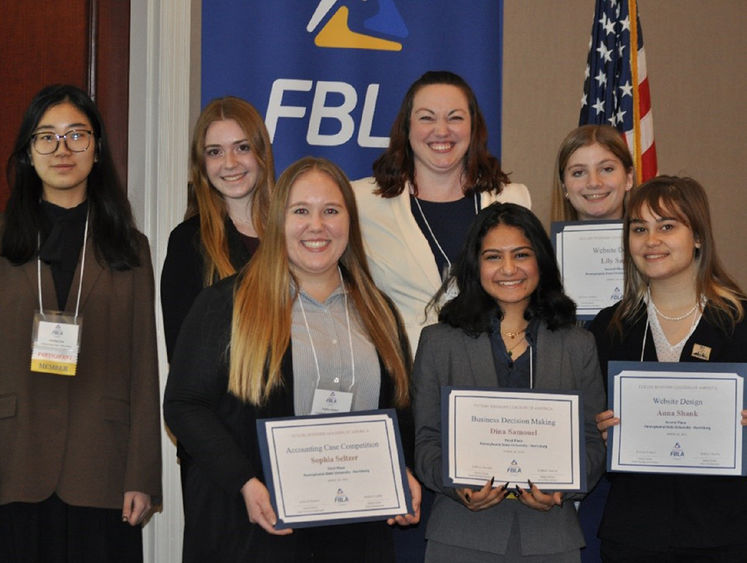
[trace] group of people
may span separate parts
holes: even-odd
[[[552,191],[552,218],[559,221],[622,220],[625,278],[623,299],[584,327],[576,321],[574,302],[565,294],[552,245],[523,185],[513,184],[487,148],[487,128],[471,87],[451,71],[425,72],[407,91],[391,130],[389,147],[373,164],[373,177],[351,182],[337,165],[323,158],[303,157],[275,179],[271,144],[260,114],[244,100],[228,96],[208,103],[196,123],[191,147],[190,202],[185,221],[172,231],[161,278],[161,301],[170,370],[163,400],[164,421],[177,440],[184,508],[183,561],[427,561],[431,562],[662,561],[742,561],[747,545],[741,531],[747,520],[747,481],[743,478],[604,473],[606,431],[621,420],[606,408],[606,367],[610,360],[747,362],[746,295],[726,273],[716,254],[706,191],[693,179],[663,176],[636,187],[633,162],[623,138],[612,127],[589,125],[573,130],[560,145]],[[117,179],[101,117],[86,94],[71,86],[50,86],[36,96],[25,114],[9,163],[10,199],[0,222],[0,318],[6,327],[0,375],[0,561],[142,561],[140,525],[160,501],[160,431],[153,278],[147,241],[135,228],[128,202]],[[314,414],[318,395],[332,391],[350,396],[350,412],[393,407],[397,412],[413,512],[380,521],[279,530],[260,458],[256,420]],[[445,386],[581,392],[586,483],[601,483],[588,497],[541,489],[531,483],[510,490],[491,479],[477,489],[444,485],[440,390]],[[692,354],[706,345],[711,355]]]

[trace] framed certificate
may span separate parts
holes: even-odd
[[[385,519],[412,511],[411,501],[396,414],[393,409],[340,414],[267,419],[257,421],[260,454],[272,504],[278,518],[276,529],[306,527]]]
[[[566,294],[577,303],[577,315],[580,320],[591,320],[602,309],[612,305],[622,298],[623,286],[623,224],[619,221],[585,221],[583,222],[554,222],[551,226],[551,239],[555,248],[557,260]]]
[[[609,406],[620,419],[620,424],[609,429],[607,467],[609,471],[709,475],[745,475],[745,434],[741,425],[741,412],[745,399],[744,378],[747,373],[747,364],[705,363],[609,362]]]
[[[544,491],[586,491],[585,448],[581,419],[582,407],[580,395],[576,392],[558,393],[544,393],[527,390],[506,390],[442,387],[442,430],[443,472],[445,485],[453,487],[458,485],[481,487],[494,476],[496,483],[509,482],[509,487],[517,484],[525,488],[529,479]]]

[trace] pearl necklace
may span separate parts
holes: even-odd
[[[698,307],[697,301],[690,310],[683,314],[678,316],[668,316],[662,313],[657,307],[650,294],[650,289],[649,291],[649,299],[654,310],[658,316],[666,320],[671,321],[680,321],[685,319],[692,315],[696,311]]]

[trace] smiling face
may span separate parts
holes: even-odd
[[[309,285],[337,284],[338,277],[337,268],[339,259],[347,248],[350,219],[341,190],[331,176],[318,170],[311,170],[298,178],[290,189],[285,216],[285,236],[290,268],[302,289]]]
[[[259,172],[259,166],[246,134],[234,119],[213,121],[206,130],[204,155],[206,172],[211,185],[223,196],[227,204],[247,201],[256,183]]]
[[[410,121],[409,142],[413,152],[416,176],[428,173],[441,174],[463,171],[465,155],[469,147],[471,130],[471,121],[467,99],[461,89],[456,86],[445,84],[435,84],[422,87],[414,96]]]
[[[595,143],[579,148],[570,155],[563,174],[563,182],[569,202],[577,211],[579,220],[621,219],[623,214],[624,197],[633,184],[633,170],[627,171],[619,158],[599,143]]]
[[[30,153],[32,164],[42,183],[44,199],[64,207],[72,207],[82,202],[86,198],[87,180],[95,161],[96,138],[92,138],[88,148],[80,153],[69,150],[64,140],[60,139],[58,149],[50,154],[41,155],[31,146]],[[76,130],[92,131],[93,128],[87,116],[74,105],[68,102],[63,102],[49,108],[41,117],[33,135],[48,133],[66,135]]]
[[[696,240],[691,228],[673,213],[664,213],[662,217],[656,214],[645,204],[639,212],[632,215],[628,235],[630,253],[637,270],[652,283],[659,281],[679,281],[695,283],[697,273],[696,248],[700,248],[700,242]]]
[[[482,287],[497,303],[505,314],[509,308],[514,308],[523,313],[539,283],[539,268],[535,253],[530,242],[520,228],[503,224],[499,224],[487,232],[482,241],[479,259],[480,263],[480,279]]]

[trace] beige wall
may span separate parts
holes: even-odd
[[[747,13],[747,2],[739,0],[639,0],[638,4],[645,43],[660,173],[692,176],[704,185],[709,194],[719,251],[727,269],[747,289],[747,262],[744,244],[747,239],[747,185],[747,153],[744,142],[746,105],[743,92],[745,86],[747,39],[743,26]],[[592,24],[594,4],[593,0],[504,0],[503,164],[515,181],[527,184],[532,192],[534,210],[545,223],[549,223],[550,191],[555,150],[565,134],[577,124],[589,36]]]

